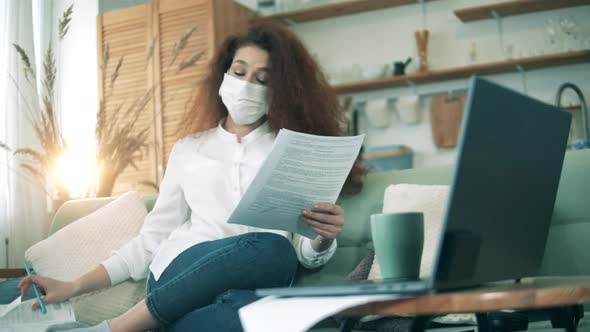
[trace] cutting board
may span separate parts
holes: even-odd
[[[465,94],[446,94],[432,97],[431,101],[430,112],[431,126],[434,145],[440,148],[448,148],[456,146],[458,141],[459,132],[463,115],[464,106],[466,98]]]

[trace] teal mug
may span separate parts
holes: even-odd
[[[424,239],[424,217],[422,212],[401,212],[395,213],[374,214],[370,216],[372,238],[376,257],[381,269],[381,273],[384,279],[419,279],[420,266]]]

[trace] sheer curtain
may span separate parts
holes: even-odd
[[[7,142],[6,131],[7,127],[6,114],[6,109],[3,101],[6,101],[6,85],[7,81],[5,71],[6,69],[8,48],[7,35],[8,20],[6,19],[8,14],[8,2],[3,0],[0,4],[0,142]],[[0,148],[0,267],[7,267],[7,249],[5,241],[7,241],[9,236],[8,221],[8,166],[9,152]]]
[[[24,76],[22,63],[12,43],[19,44],[29,56],[32,68],[36,67],[33,37],[33,3],[37,4],[37,0],[2,0],[0,4],[0,51],[0,140],[12,148],[32,147],[36,149],[40,147],[28,118],[31,111],[38,107],[35,78],[28,81]],[[33,244],[44,238],[48,228],[49,218],[44,190],[36,183],[34,179],[19,167],[18,161],[4,151],[0,155],[0,211],[0,267],[4,266],[21,268],[24,251]]]

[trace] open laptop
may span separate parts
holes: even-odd
[[[403,281],[385,280],[370,282],[352,282],[340,285],[259,289],[256,293],[261,296],[322,296],[368,294],[421,293],[477,286],[492,282],[512,280],[535,275],[540,267],[550,225],[570,127],[571,115],[567,112],[481,78],[472,77],[462,123],[457,160],[433,269],[428,280]]]

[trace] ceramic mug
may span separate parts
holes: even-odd
[[[419,277],[424,238],[424,216],[422,212],[402,212],[398,213],[373,214],[370,218],[372,238],[376,256],[381,270],[382,278],[405,279],[418,279]]]

